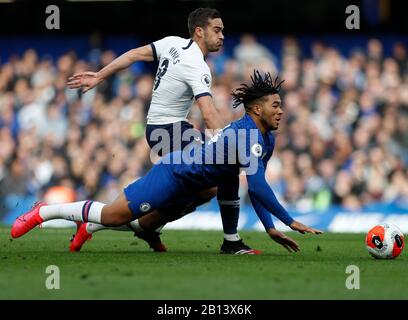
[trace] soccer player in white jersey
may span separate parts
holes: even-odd
[[[159,64],[152,92],[152,99],[147,117],[146,139],[152,150],[161,155],[180,149],[199,140],[203,140],[204,136],[187,121],[187,116],[195,99],[201,112],[207,129],[222,129],[226,124],[214,105],[211,93],[211,72],[204,58],[208,53],[218,51],[223,45],[224,37],[223,33],[224,25],[220,14],[216,9],[208,8],[199,8],[190,13],[188,19],[189,39],[173,36],[166,37],[151,44],[130,50],[122,55],[98,72],[86,72],[75,75],[68,79],[68,87],[73,88],[82,88],[84,93],[93,88],[113,74],[139,61],[158,61]],[[221,253],[235,254],[240,253],[256,254],[260,252],[251,248],[244,244],[237,231],[239,212],[239,203],[238,190],[230,184],[214,188],[202,193],[202,200],[194,204],[187,210],[181,208],[170,214],[151,213],[127,225],[124,229],[134,231],[136,235],[147,241],[155,251],[166,251],[165,246],[161,242],[156,228],[176,219],[185,214],[194,211],[197,206],[208,201],[217,194],[223,224],[224,236],[224,241],[221,247]],[[80,227],[71,244],[71,251],[79,251],[83,243],[95,232],[105,227],[93,224],[85,224]]]

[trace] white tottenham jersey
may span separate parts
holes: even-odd
[[[147,123],[155,125],[172,123],[180,121],[186,121],[187,116],[192,106],[193,100],[205,95],[211,95],[210,89],[212,80],[210,70],[204,59],[202,52],[196,43],[192,40],[174,36],[170,36],[152,43],[151,46],[153,51],[154,59],[159,61],[159,64],[153,88],[152,99],[147,117]]]

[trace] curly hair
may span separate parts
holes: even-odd
[[[250,107],[250,104],[254,101],[268,95],[274,94],[278,94],[280,90],[282,84],[285,80],[279,81],[277,76],[273,81],[271,75],[268,71],[263,78],[258,70],[254,70],[254,72],[251,78],[252,83],[249,85],[245,84],[241,84],[241,86],[231,93],[233,98],[233,107],[235,108],[242,103],[247,111]]]

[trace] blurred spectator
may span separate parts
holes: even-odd
[[[22,161],[18,159],[13,160],[10,165],[10,170],[5,173],[2,180],[0,182],[0,197],[2,198],[7,196],[11,194],[23,196],[28,192],[27,183],[29,176],[27,169],[24,165]]]
[[[276,58],[266,47],[261,44],[257,42],[256,38],[251,34],[244,34],[241,38],[240,44],[237,45],[234,50],[234,56],[237,61],[238,65],[238,73],[242,78],[242,76],[247,77],[252,73],[252,69],[255,68],[262,70],[267,70],[273,73],[277,72],[276,71]]]

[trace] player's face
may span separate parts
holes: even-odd
[[[223,23],[221,18],[217,18],[211,20],[204,30],[204,41],[206,45],[208,52],[216,52],[222,47],[224,39],[223,31],[224,27]]]
[[[277,130],[283,113],[280,96],[277,93],[272,95],[265,96],[266,100],[262,103],[261,112],[261,117],[262,121],[268,130]]]

